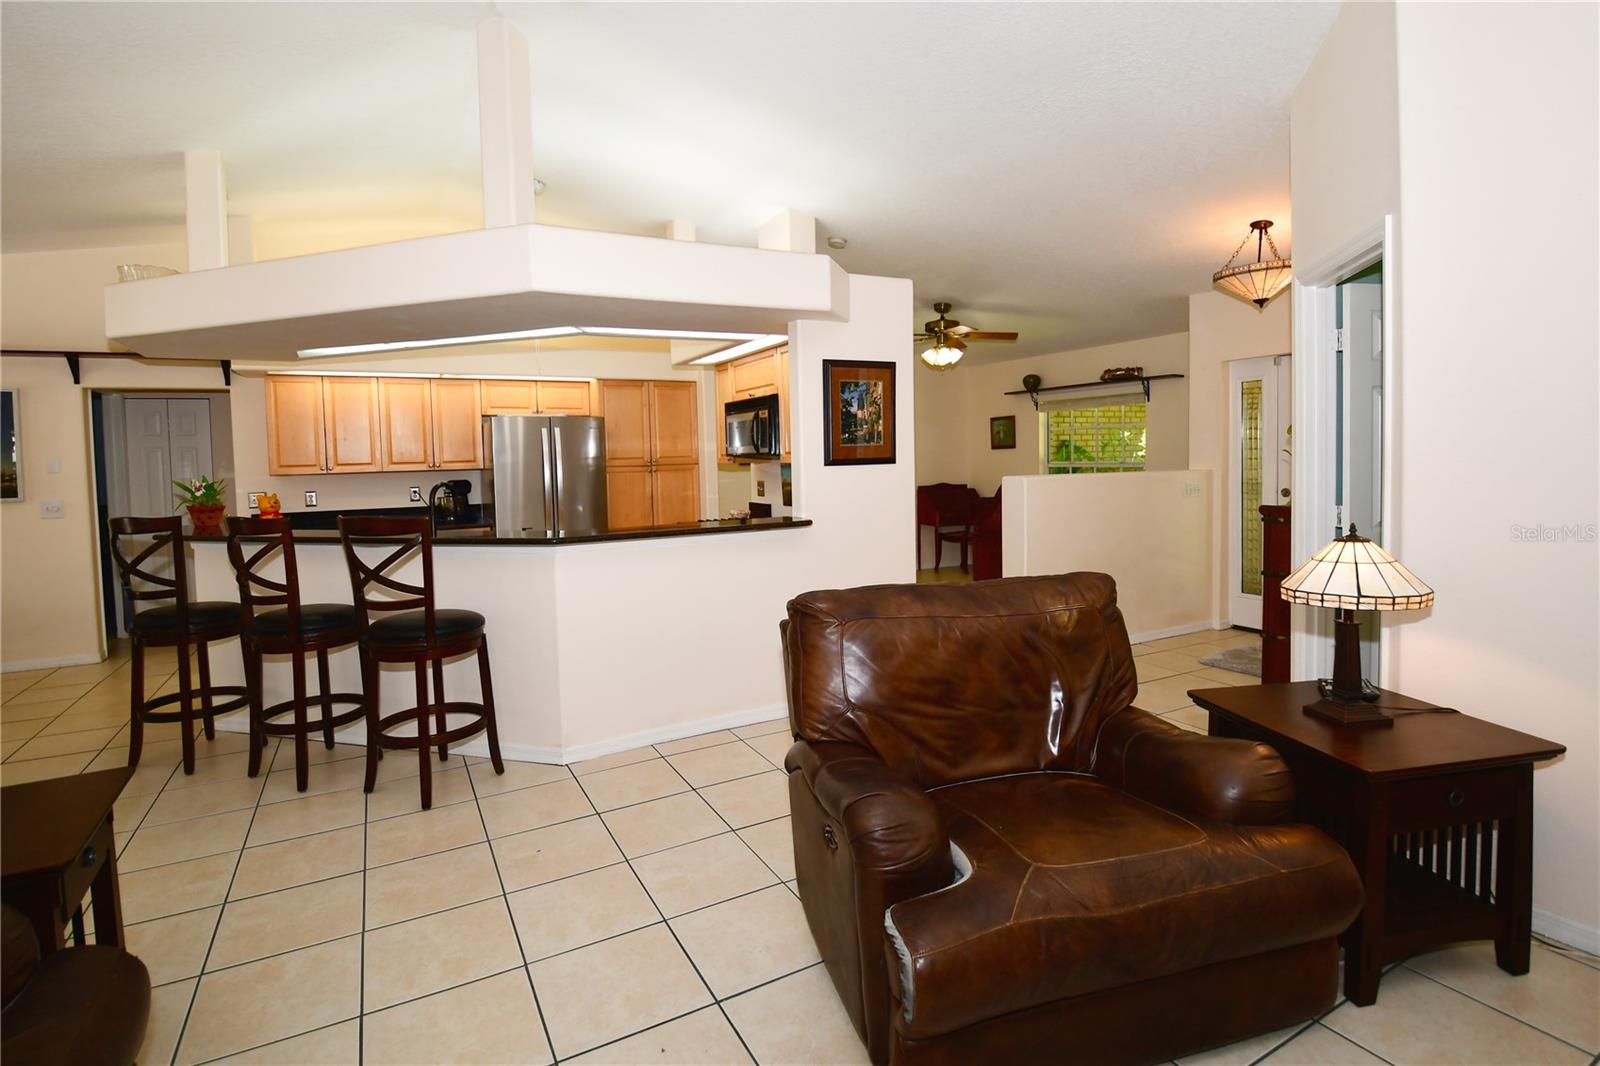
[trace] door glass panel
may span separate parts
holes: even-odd
[[[1241,382],[1240,473],[1241,478],[1240,549],[1240,593],[1259,596],[1262,591],[1262,526],[1258,510],[1262,502],[1263,451],[1262,440],[1262,380],[1254,379]]]

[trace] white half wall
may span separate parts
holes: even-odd
[[[1097,571],[1111,575],[1117,582],[1119,604],[1133,641],[1210,628],[1208,585],[1208,510],[1212,482],[1208,470],[1005,477],[1002,522],[1003,573],[1007,577]]]

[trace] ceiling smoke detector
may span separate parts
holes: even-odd
[[[826,243],[831,249],[838,250],[844,249],[848,243],[847,239],[837,236],[832,236],[827,239]]]

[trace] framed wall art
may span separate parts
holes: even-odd
[[[896,460],[895,363],[889,362],[843,360],[824,360],[825,465],[893,464]]]
[[[16,389],[2,389],[0,393],[0,501],[14,501],[22,499],[22,467],[20,455],[19,397]]]
[[[990,446],[992,450],[1016,449],[1016,415],[990,417]]]

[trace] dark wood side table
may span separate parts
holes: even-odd
[[[0,899],[29,917],[44,955],[65,947],[64,929],[72,922],[85,892],[91,892],[97,944],[120,946],[124,943],[112,816],[113,805],[135,771],[130,766],[0,788]]]
[[[1562,745],[1387,691],[1380,692],[1379,707],[1399,709],[1392,728],[1345,726],[1303,713],[1303,706],[1320,698],[1314,681],[1192,690],[1189,697],[1209,712],[1210,734],[1262,741],[1276,748],[1294,773],[1298,817],[1325,830],[1350,853],[1367,893],[1364,909],[1345,935],[1345,995],[1358,1006],[1375,1003],[1383,964],[1425,949],[1461,940],[1494,939],[1498,966],[1515,975],[1529,971],[1531,936],[1533,763],[1563,754]]]

